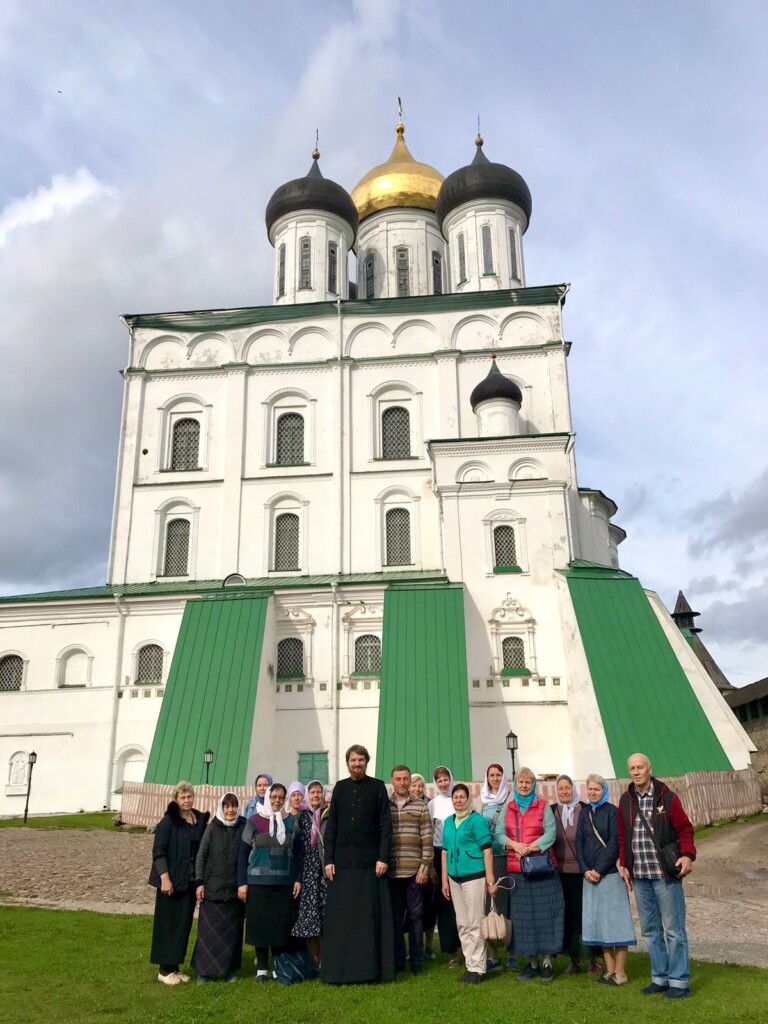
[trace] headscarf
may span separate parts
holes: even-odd
[[[321,780],[314,779],[307,784],[306,793],[314,785],[320,785],[323,790],[323,799],[319,807],[315,810],[309,809],[312,816],[312,821],[310,837],[310,843],[314,846],[318,844],[323,813],[327,809],[328,805],[325,793],[325,787]]]
[[[413,773],[411,778],[411,782],[420,781],[426,788],[426,781],[423,775],[419,773]],[[429,799],[426,794],[426,791],[422,795],[421,799],[425,804],[429,805]]]
[[[449,769],[443,765],[437,765],[432,774],[433,782],[437,771],[447,772],[449,777],[449,786],[447,794],[438,789],[435,783],[436,794],[428,803],[429,812],[433,822],[433,841],[436,846],[440,846],[442,841],[443,823],[454,811],[451,795],[454,787],[453,776]]]
[[[271,785],[265,794],[263,803],[257,813],[269,819],[269,835],[274,836],[281,845],[284,843],[286,835],[285,825],[282,814],[282,809],[277,812],[273,812],[271,806]]]
[[[600,798],[597,802],[589,801],[589,804],[592,809],[596,809],[604,804],[608,801],[608,795],[609,791],[607,782],[603,782],[603,790],[602,794]]]
[[[228,798],[230,803],[233,797],[239,810],[239,801],[236,794],[228,793],[220,798],[217,809],[215,813],[215,818],[225,826],[228,827],[233,827],[238,823],[239,814],[236,814],[234,819],[231,822],[226,820],[223,813],[223,808],[224,800]]]
[[[288,787],[285,801],[284,808],[289,813],[294,813],[290,805],[290,796],[295,792],[301,792],[302,796],[302,801],[298,809],[299,814],[303,810],[309,810],[308,806],[306,802],[306,790],[303,784],[298,781],[293,781]]]
[[[493,763],[488,766],[485,775],[485,780],[480,793],[481,801],[484,806],[490,806],[495,807],[502,806],[509,798],[508,778],[505,770],[499,763]],[[492,766],[500,769],[502,773],[502,778],[496,793],[492,793],[488,780],[488,772]]]
[[[520,812],[525,813],[537,796],[536,789],[536,782],[534,778],[533,783],[530,793],[524,796],[519,793],[516,778],[514,785],[513,794],[514,792],[514,799]]]
[[[579,796],[571,778],[567,774],[562,774],[556,779],[555,790],[557,794],[557,786],[562,779],[568,780],[572,787],[572,797],[570,802],[566,804],[561,802],[557,797],[557,803],[560,809],[562,823],[564,828],[570,827],[573,822],[574,809],[579,802]]]
[[[257,793],[254,798],[255,802],[253,806],[252,814],[258,814],[262,809],[264,805],[264,801],[259,798]],[[267,779],[269,788],[273,783],[273,778],[268,772],[259,772],[256,777],[256,781],[262,777]]]
[[[436,796],[444,795],[451,796],[454,786],[454,782],[452,772],[444,765],[437,765],[433,771],[432,776],[437,791]],[[443,794],[443,792],[437,788],[436,779],[436,775],[438,772],[447,773],[449,777],[449,786],[447,794]]]

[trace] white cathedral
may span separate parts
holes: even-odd
[[[660,774],[748,768],[752,744],[657,596],[619,568],[616,505],[602,491],[578,485],[562,317],[567,285],[527,286],[523,242],[532,212],[530,188],[516,171],[487,159],[479,136],[473,161],[446,177],[410,156],[401,122],[390,158],[366,174],[351,193],[321,174],[316,151],[308,174],[278,187],[267,206],[265,227],[275,251],[273,306],[124,316],[130,335],[107,584],[90,589],[0,598],[0,765],[6,773],[0,816],[22,811],[34,748],[35,812],[118,807],[124,782],[172,783],[180,778],[242,787],[262,769],[283,780],[335,779],[344,774],[344,751],[354,741],[367,745],[379,776],[400,761],[427,775],[437,763],[449,764],[456,778],[481,779],[488,761],[505,759],[507,733],[517,737],[517,759],[542,774],[622,776],[627,755],[644,749]]]

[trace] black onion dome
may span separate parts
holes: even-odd
[[[347,222],[356,235],[359,220],[357,210],[348,192],[336,182],[324,178],[318,165],[319,153],[315,151],[311,168],[306,176],[292,180],[282,185],[274,192],[267,205],[265,218],[268,235],[276,221],[284,215],[304,210],[319,210],[334,214]]]
[[[526,221],[530,221],[532,202],[530,190],[521,175],[506,165],[489,161],[482,150],[483,140],[478,136],[476,155],[470,164],[455,171],[447,177],[441,186],[436,205],[436,214],[440,228],[448,214],[462,204],[473,200],[484,199],[505,199],[515,204],[525,213]]]
[[[501,373],[493,355],[491,367],[486,377],[473,390],[470,396],[470,401],[473,411],[482,402],[494,399],[505,399],[513,401],[520,406],[522,402],[522,393],[519,387],[512,381]]]

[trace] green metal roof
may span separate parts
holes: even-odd
[[[399,315],[484,309],[492,307],[554,305],[563,304],[569,286],[562,284],[500,291],[368,300],[347,300],[340,303],[343,314],[376,317],[387,314]],[[291,305],[275,305],[229,309],[186,311],[146,314],[127,314],[122,318],[131,329],[144,328],[177,331],[198,331],[242,327],[271,322],[339,316],[337,302],[320,302]]]
[[[436,764],[447,764],[457,779],[471,779],[471,753],[463,586],[428,587],[394,585],[385,592],[376,771],[379,777],[388,778],[394,764],[403,763],[428,778]]]
[[[186,605],[145,776],[147,782],[170,784],[182,779],[198,784],[205,781],[204,753],[209,747],[215,752],[210,771],[211,785],[245,785],[268,597],[260,596],[223,601],[209,600],[193,601]]]
[[[616,776],[626,776],[626,761],[632,753],[640,751],[648,755],[658,776],[673,776],[699,770],[727,770],[732,767],[661,626],[638,579],[619,570],[574,562],[562,573],[566,576]]]
[[[218,592],[220,598],[231,598],[258,591],[328,587],[334,582],[340,586],[363,585],[385,585],[396,581],[445,582],[446,578],[439,570],[404,570],[395,572],[377,573],[337,574],[252,578],[242,585],[224,587],[222,580],[155,582],[101,586],[88,588],[4,596],[0,597],[0,603],[31,603],[100,600],[112,599],[116,596],[127,597],[147,597],[212,595]]]

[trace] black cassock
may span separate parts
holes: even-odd
[[[324,838],[324,857],[326,864],[335,864],[335,879],[328,884],[324,921],[321,978],[326,983],[342,984],[392,980],[394,976],[394,946],[391,908],[386,876],[378,879],[375,874],[376,860],[388,863],[392,836],[392,829],[388,794],[383,781],[367,776],[358,781],[349,778],[338,782],[333,791]]]

